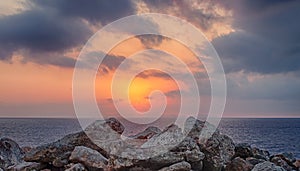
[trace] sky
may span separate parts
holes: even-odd
[[[93,0],[89,1],[81,0],[14,0],[14,1],[0,1],[0,117],[75,117],[72,99],[72,83],[74,67],[80,51],[91,36],[106,25],[120,18],[135,14],[154,13],[161,13],[178,17],[191,23],[203,32],[207,39],[217,51],[225,71],[227,84],[227,100],[223,117],[300,117],[300,24],[299,20],[300,12],[300,1],[286,0],[243,0],[237,1],[231,0],[223,1],[213,0],[191,1],[169,0],[141,0],[103,1]],[[111,98],[110,87],[114,74],[122,62],[126,59],[130,59],[131,63],[123,66],[122,73],[126,75],[142,67],[144,63],[176,66],[169,70],[183,79],[178,83],[165,72],[151,69],[143,71],[135,77],[129,88],[129,100],[136,110],[142,112],[147,111],[150,107],[149,101],[157,96],[149,96],[153,90],[160,90],[167,99],[166,115],[173,115],[177,112],[181,102],[178,91],[180,84],[184,89],[181,96],[194,96],[188,89],[188,85],[184,80],[186,72],[166,53],[158,50],[166,50],[176,55],[180,60],[184,61],[196,76],[202,98],[200,113],[207,113],[210,99],[210,88],[207,74],[203,65],[192,52],[179,42],[162,36],[147,36],[135,36],[119,44],[111,50],[99,68],[95,84],[95,92],[99,108],[109,115],[113,115],[117,112],[113,106],[113,102],[121,103],[126,98],[121,95],[116,99]],[[154,101],[156,106],[160,104],[160,93]],[[120,94],[125,90],[120,84]],[[140,24],[149,24],[155,26],[155,22],[145,23]],[[143,50],[145,53],[136,53]]]

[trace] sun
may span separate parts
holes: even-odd
[[[151,84],[149,80],[147,80],[139,78],[134,78],[129,87],[129,99],[131,103],[131,104],[137,111],[141,112],[145,112],[149,110],[151,106],[148,97],[151,92]]]

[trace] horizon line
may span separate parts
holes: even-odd
[[[300,119],[300,116],[285,116],[287,117],[279,116],[272,116],[268,117],[268,116],[259,117],[241,116],[224,116],[226,117],[221,117],[221,119]],[[23,116],[0,116],[0,119],[79,119],[76,117],[59,117],[55,116],[55,117],[48,116],[42,117],[44,116],[27,116],[29,117]],[[110,117],[105,117],[108,118],[112,118],[123,119],[125,118],[116,117],[112,116]],[[91,118],[87,117],[88,118],[80,118],[83,119],[93,119],[95,118]],[[175,118],[173,117],[163,117],[166,118]],[[151,118],[149,117],[144,117],[147,118]],[[197,117],[200,118],[202,117]],[[141,119],[143,119],[142,117]]]

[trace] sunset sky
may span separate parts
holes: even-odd
[[[234,1],[202,0],[204,1],[156,0],[89,1],[81,0],[14,0],[14,1],[0,1],[0,117],[75,117],[72,100],[72,86],[73,72],[77,57],[89,38],[105,25],[128,15],[148,13],[161,13],[176,16],[191,23],[201,30],[217,51],[224,67],[227,81],[227,100],[224,117],[300,117],[300,24],[299,20],[300,12],[300,1],[278,0],[271,1],[249,0]],[[185,73],[175,60],[161,50],[167,51],[173,54],[186,63],[200,86],[199,91],[202,96],[200,113],[207,113],[210,99],[210,86],[204,66],[192,52],[179,42],[165,37],[149,35],[142,37],[133,37],[115,46],[109,53],[100,67],[95,83],[95,92],[99,108],[109,115],[114,115],[116,111],[113,106],[113,101],[121,103],[124,98],[122,94],[125,88],[120,85],[119,99],[113,99],[110,90],[111,82],[115,72],[120,64],[126,59],[131,58],[131,65],[122,69],[124,75],[143,67],[144,63],[150,63],[159,65],[168,64],[175,67],[169,71],[181,76],[182,80],[177,82],[166,73],[158,70],[149,69],[137,75],[131,84],[129,90],[129,98],[136,110],[143,112],[149,109],[151,91],[160,90],[167,99],[166,113],[171,116],[178,111],[181,102],[178,96],[178,83],[185,88],[183,96],[194,96],[188,90],[189,84],[184,81]],[[160,99],[156,100],[156,105],[160,105]]]

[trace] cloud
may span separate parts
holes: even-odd
[[[234,26],[239,31],[214,39],[212,42],[223,61],[226,72],[235,72],[239,71],[254,72],[266,74],[300,71],[300,23],[295,21],[296,17],[300,15],[300,2],[286,1],[277,1],[274,3],[268,3],[269,1],[260,2],[254,1],[241,1],[238,5],[226,4],[234,10]],[[244,8],[249,7],[247,10]]]
[[[105,1],[101,0],[88,0],[90,1],[82,0],[42,0],[44,1],[36,0],[31,0],[35,4],[44,9],[51,8],[57,11],[61,16],[70,17],[78,17],[83,18],[92,22],[100,22],[104,24],[108,23],[125,16],[135,14],[135,7],[131,0],[124,0],[120,1],[112,0]]]
[[[134,7],[131,1],[124,1],[116,3],[113,1],[101,1],[93,0],[88,2],[81,0],[69,0],[65,1],[55,0],[50,0],[40,1],[32,0],[29,9],[12,15],[0,16],[0,60],[6,61],[10,61],[15,53],[23,56],[23,62],[35,62],[41,64],[46,64],[64,67],[72,67],[75,63],[74,59],[64,55],[64,53],[73,48],[81,47],[93,33],[89,25],[83,19],[88,21],[93,24],[98,23],[104,24],[106,23],[134,12]]]
[[[107,55],[103,60],[100,66],[100,70],[104,73],[108,73],[108,72],[116,70],[118,67],[126,58],[122,56]]]
[[[144,47],[149,49],[155,47],[155,46],[159,46],[162,42],[164,40],[170,40],[170,39],[161,35],[148,34],[146,35],[142,35],[134,36],[139,39],[142,44],[144,45]]]
[[[225,34],[231,31],[230,25],[231,21],[231,15],[230,11],[223,10],[221,5],[219,5],[218,1],[206,0],[198,0],[194,1],[182,0],[143,0],[150,12],[156,12],[160,13],[162,12],[166,14],[173,15],[181,18],[191,23],[202,30],[208,38],[215,37],[219,35]]]
[[[146,70],[138,74],[137,77],[146,79],[152,77],[162,78],[168,80],[172,78],[166,73],[158,70],[153,70],[153,69],[151,70]]]
[[[0,19],[0,60],[10,61],[14,53],[21,53],[26,50],[26,54],[23,53],[24,61],[40,61],[37,63],[44,64],[51,62],[47,64],[63,66],[69,66],[71,59],[63,56],[63,54],[66,50],[83,44],[87,39],[91,32],[89,28],[81,21],[77,19],[69,19],[61,18],[57,21],[58,16],[54,13],[48,12],[36,9],[16,14],[15,15],[3,16]],[[62,64],[61,62],[68,62],[66,64]],[[48,59],[50,58],[56,58],[54,59]],[[58,59],[62,61],[58,61]]]

